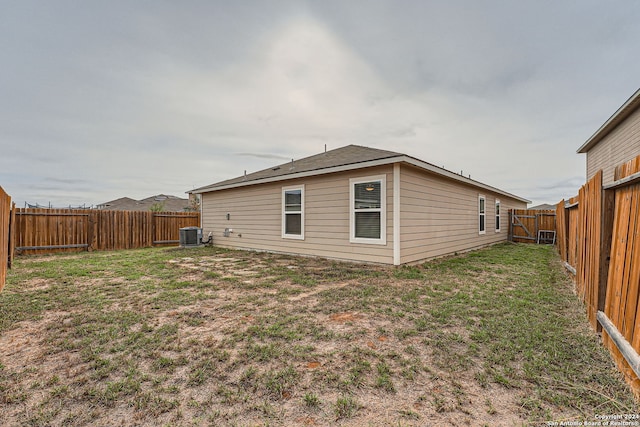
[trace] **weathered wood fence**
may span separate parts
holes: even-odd
[[[9,266],[9,231],[11,208],[11,198],[0,186],[0,292],[3,288],[5,283],[7,270]]]
[[[200,212],[168,212],[49,209],[18,208],[13,210],[14,220],[12,224],[11,237],[17,254],[41,254],[59,252],[130,249],[163,245],[177,245],[179,241],[179,228],[200,225]]]
[[[603,187],[601,171],[592,177],[580,190],[578,195],[567,202],[563,200],[557,205],[558,235],[558,250],[567,268],[575,274],[576,292],[585,305],[589,320],[595,330],[602,331],[603,341],[638,397],[640,394],[640,297],[640,155],[631,161],[619,166],[615,173],[615,182]]]
[[[535,243],[554,243],[556,234],[556,210],[539,210],[511,209],[509,212],[509,240],[514,242]]]

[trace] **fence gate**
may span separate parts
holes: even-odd
[[[555,210],[535,210],[511,209],[509,212],[509,240],[517,242],[539,243],[554,244],[556,236],[556,214]]]

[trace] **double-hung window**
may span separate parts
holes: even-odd
[[[350,179],[350,242],[355,243],[386,244],[386,177],[383,175],[376,176]]]
[[[304,238],[304,185],[300,186],[292,187],[284,187],[282,190],[282,237],[303,240]]]
[[[495,232],[499,232],[501,231],[500,222],[500,200],[496,198],[495,205]]]
[[[479,224],[479,234],[486,234],[486,224],[485,220],[486,216],[486,201],[485,196],[481,195],[479,195],[478,202]]]

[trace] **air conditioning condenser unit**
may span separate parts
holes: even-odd
[[[179,233],[179,243],[180,247],[196,247],[202,245],[202,228],[193,226],[189,227],[180,228]]]

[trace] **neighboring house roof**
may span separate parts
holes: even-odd
[[[555,210],[556,208],[556,206],[555,205],[547,204],[541,204],[539,205],[533,206],[528,208],[528,210]]]
[[[189,207],[189,200],[170,195],[158,194],[160,195],[151,196],[140,200],[136,200],[126,197],[124,197],[97,205],[97,209],[112,210],[148,210],[153,206],[157,204],[161,204],[164,211],[172,212],[177,211],[183,211]]]
[[[601,126],[577,151],[577,153],[586,153],[597,144],[619,124],[623,121],[640,106],[640,88]]]
[[[128,206],[135,206],[137,203],[137,201],[128,197],[123,197],[117,199],[100,204],[96,205],[98,209],[112,209],[113,207]]]
[[[301,159],[296,160],[256,172],[195,189],[188,192],[197,194],[264,183],[273,182],[344,171],[403,162],[445,177],[470,185],[492,191],[530,204],[530,201],[439,167],[407,155],[395,152],[355,145],[349,145],[343,147]]]

